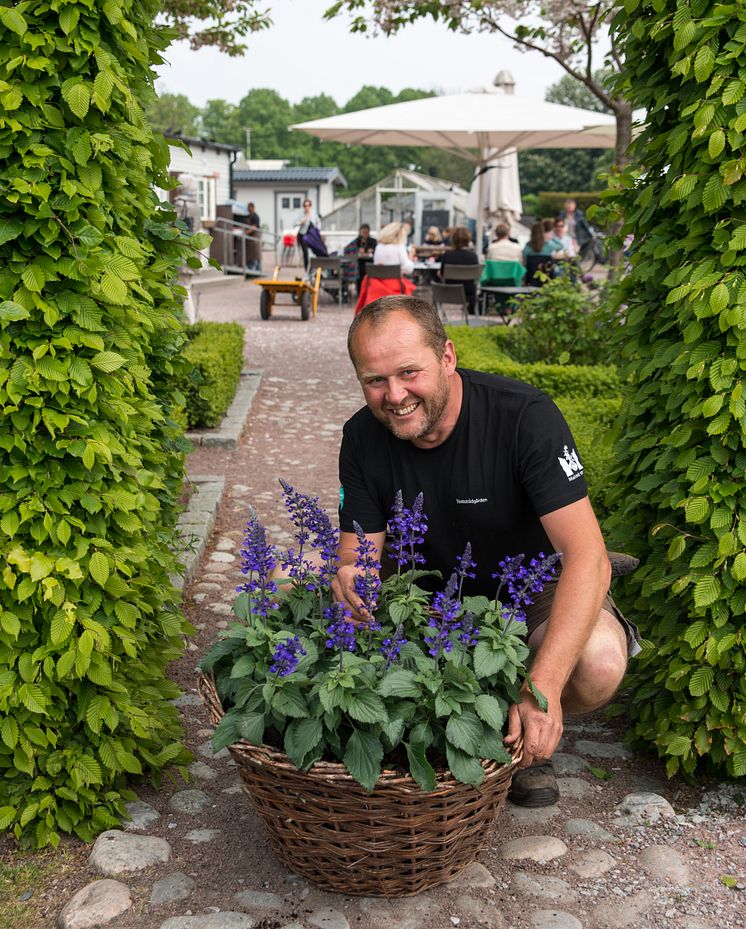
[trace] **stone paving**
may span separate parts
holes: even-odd
[[[406,899],[355,898],[324,893],[287,871],[272,857],[265,832],[242,794],[235,767],[226,749],[213,756],[206,713],[195,692],[197,660],[228,622],[240,567],[239,550],[248,504],[257,507],[277,545],[290,543],[289,526],[280,503],[276,480],[281,475],[302,490],[319,494],[322,504],[333,510],[337,496],[336,456],[342,422],[360,405],[358,388],[345,355],[345,335],[351,311],[322,304],[318,319],[302,324],[295,307],[277,308],[271,322],[259,322],[258,289],[247,285],[208,301],[203,295],[199,310],[205,318],[236,319],[247,327],[247,362],[264,373],[245,435],[236,450],[200,447],[189,460],[191,473],[225,475],[225,489],[215,529],[192,581],[185,589],[184,609],[198,631],[174,673],[185,693],[176,700],[195,759],[189,768],[190,783],[165,782],[159,791],[142,787],[139,800],[128,805],[130,822],[97,837],[77,892],[57,916],[60,929],[83,929],[108,925],[122,929],[433,929],[455,926],[500,929],[607,929],[656,925],[680,929],[732,929],[743,924],[740,891],[718,884],[717,873],[735,874],[743,882],[746,833],[734,790],[716,785],[704,796],[665,782],[656,763],[636,757],[604,717],[568,722],[556,759],[561,795],[556,806],[531,811],[507,804],[483,855],[448,886]],[[716,861],[706,843],[717,845]]]

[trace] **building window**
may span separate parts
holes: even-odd
[[[300,209],[301,207],[301,198],[299,197],[294,197],[293,200],[293,208],[296,209]]]
[[[282,200],[282,209],[289,209],[290,207],[290,198],[288,197],[283,197]]]
[[[216,179],[213,177],[203,177],[197,177],[198,185],[198,195],[201,218],[203,221],[216,219]]]

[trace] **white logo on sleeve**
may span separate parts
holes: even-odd
[[[564,447],[564,453],[562,457],[557,458],[568,480],[572,481],[583,475],[584,470],[581,462],[575,449],[570,450],[566,444]]]

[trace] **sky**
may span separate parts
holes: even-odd
[[[546,89],[565,73],[560,66],[536,52],[519,52],[508,39],[492,34],[461,35],[450,32],[444,25],[423,21],[407,27],[398,36],[369,38],[348,33],[348,20],[344,15],[328,22],[321,16],[332,0],[267,0],[274,25],[248,38],[248,51],[238,60],[209,49],[192,52],[184,42],[174,44],[167,52],[168,65],[160,67],[157,91],[184,94],[197,106],[203,106],[208,99],[222,99],[235,104],[252,88],[270,87],[294,104],[304,97],[326,93],[343,104],[364,85],[384,86],[396,93],[407,86],[442,93],[456,93],[491,84],[500,69],[509,69],[516,82],[515,94],[542,100]]]

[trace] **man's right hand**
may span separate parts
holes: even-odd
[[[368,623],[371,617],[367,610],[363,607],[361,599],[354,589],[354,582],[356,575],[363,573],[353,565],[341,565],[338,569],[336,575],[331,584],[331,588],[334,599],[345,604],[349,608],[353,622]]]

